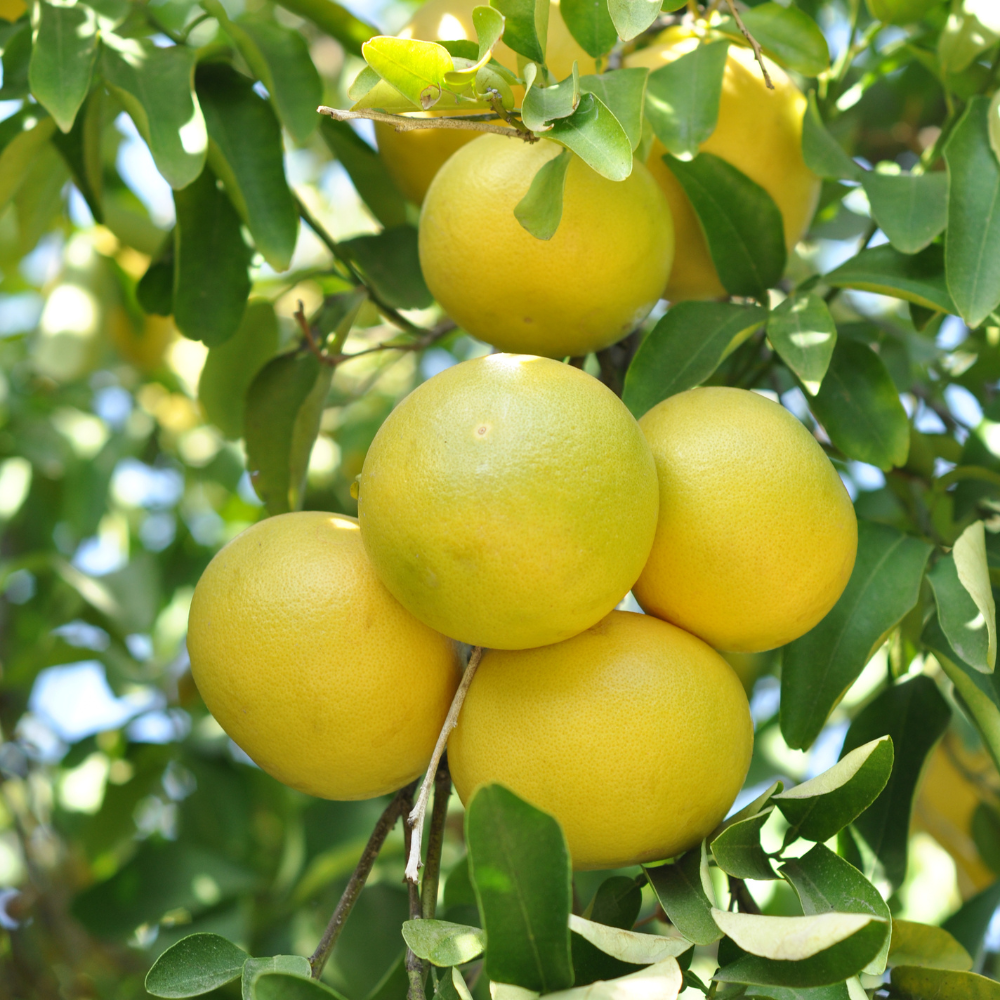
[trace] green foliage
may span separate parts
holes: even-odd
[[[209,933],[197,933],[184,938],[161,955],[147,974],[144,986],[154,996],[171,998],[201,995],[240,977],[247,958],[246,953],[221,936]]]

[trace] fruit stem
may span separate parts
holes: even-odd
[[[312,978],[318,979],[361,892],[387,836],[399,818],[410,806],[416,782],[412,782],[395,795],[380,817],[332,915],[320,942],[309,960]]]
[[[392,125],[398,133],[419,129],[442,128],[488,132],[522,139],[528,142],[534,142],[538,139],[519,122],[515,126],[515,132],[508,127],[477,120],[469,120],[466,116],[452,117],[412,118],[401,115],[389,114],[368,109],[343,110],[320,105],[316,110],[333,118],[338,121],[348,121],[354,119],[367,119]]]
[[[733,0],[726,0],[727,5],[737,25],[744,37],[751,46],[754,52],[757,61],[761,68],[764,80],[768,89],[775,89],[764,63],[761,48],[758,42],[751,34],[745,26],[738,12]]]
[[[427,855],[421,886],[421,910],[423,918],[430,919],[435,918],[445,824],[452,785],[446,757],[444,757],[438,767],[435,778],[434,800],[428,840]]]
[[[446,718],[440,733],[418,794],[415,806],[407,818],[407,822],[413,832],[405,873],[407,879],[413,884],[417,884],[421,865],[421,846],[423,827],[431,786],[434,782],[438,767],[447,745],[448,737],[457,724],[459,714],[483,653],[483,647],[475,646],[472,651],[467,666],[454,696]]]

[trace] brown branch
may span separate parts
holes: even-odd
[[[447,817],[448,806],[452,785],[446,755],[440,762],[435,778],[434,801],[428,839],[426,864],[424,868],[421,886],[421,910],[423,918],[434,919],[436,910],[445,824]]]
[[[744,881],[733,876],[728,876],[730,893],[733,899],[738,903],[740,912],[759,915],[761,914],[761,910],[747,888]]]
[[[773,90],[774,87],[764,63],[763,56],[760,45],[747,29],[738,12],[733,0],[726,0],[727,5],[737,25],[744,37],[751,46],[754,52],[756,59],[760,66],[767,88]]]
[[[399,132],[437,128],[479,131],[520,138],[528,142],[534,142],[538,139],[519,122],[514,129],[478,120],[470,120],[465,117],[444,117],[414,118],[381,112],[370,109],[342,110],[320,105],[316,110],[338,121],[348,121],[354,119],[367,119],[391,125]]]
[[[487,92],[487,98],[496,114],[510,125],[526,142],[533,143],[538,141],[539,137],[535,135],[518,119],[503,107],[500,92],[494,88],[490,88]]]
[[[422,960],[408,947],[405,954],[404,963],[408,979],[407,1000],[426,1000],[424,985],[425,968]],[[415,882],[409,880],[408,885],[409,911],[409,919],[413,920],[422,918],[420,890]],[[404,820],[404,851],[407,856],[411,853],[413,835],[411,830]],[[412,806],[412,797],[413,785],[407,788],[407,805]]]
[[[416,782],[412,782],[396,794],[379,819],[338,903],[317,948],[309,960],[312,978],[318,979],[362,890],[386,838],[400,816],[408,810]]]

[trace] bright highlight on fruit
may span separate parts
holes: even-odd
[[[414,390],[385,421],[368,451],[360,481],[359,518],[365,547],[379,576],[397,599],[426,625],[466,643],[502,649],[518,649],[559,642],[597,623],[624,597],[641,571],[652,543],[657,511],[657,482],[652,457],[639,427],[619,399],[596,379],[570,366],[539,357],[494,354],[449,368]]]

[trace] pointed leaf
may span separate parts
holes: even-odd
[[[473,960],[483,953],[485,945],[484,932],[479,928],[433,919],[413,919],[402,923],[402,935],[411,951],[420,958],[440,967],[457,966]]]
[[[545,87],[532,86],[529,77],[529,85],[522,104],[522,120],[526,127],[537,133],[548,131],[551,122],[557,119],[566,118],[573,114],[579,104],[580,96],[578,74],[574,75],[553,86]]]
[[[637,419],[662,400],[700,384],[712,374],[724,358],[766,321],[767,312],[756,306],[745,306],[727,303],[681,302],[674,306],[660,319],[640,346],[626,374],[622,399]]]
[[[995,666],[997,645],[996,622],[996,611],[989,573],[985,536],[985,527],[982,521],[976,521],[964,530],[955,543],[952,554],[960,582],[971,597],[980,615],[984,618],[988,637],[988,644],[986,656],[986,667],[991,673]]]
[[[552,1000],[676,1000],[683,985],[683,977],[676,959],[669,956],[661,961],[619,978],[555,992],[547,995]],[[493,992],[491,983],[492,1000],[530,1000],[531,994],[525,995],[522,990],[517,993]]]
[[[760,835],[761,829],[773,812],[773,805],[757,814],[731,824],[711,841],[710,848],[719,868],[728,874],[738,878],[764,880],[777,878],[769,859],[761,844]]]
[[[759,796],[740,810],[727,818],[716,830],[716,835],[734,824],[756,816],[765,809],[775,795],[783,790],[784,784],[780,780],[775,782]]]
[[[777,284],[784,272],[787,256],[781,212],[767,191],[726,161],[710,153],[702,153],[688,163],[666,154],[664,160],[685,191],[697,215],[721,282],[730,294],[764,299],[768,289]]]
[[[938,622],[950,648],[959,659],[978,671],[987,674],[991,672],[988,660],[989,638],[986,621],[968,592],[959,579],[953,555],[949,554],[940,557],[927,576],[935,595]]]
[[[973,963],[972,958],[963,946],[943,928],[910,921],[895,919],[892,924],[891,942],[888,955],[889,966],[906,965],[961,971],[971,970]]]
[[[618,34],[608,10],[608,0],[563,0],[559,6],[560,13],[571,35],[588,54],[597,59],[611,51],[618,39]]]
[[[710,137],[716,127],[729,42],[725,40],[703,44],[649,74],[645,111],[654,132],[669,152],[685,160],[697,156],[700,145]]]
[[[324,984],[311,978],[279,971],[263,972],[253,982],[253,1000],[346,1000],[343,996]]]
[[[609,13],[618,34],[623,41],[629,41],[650,27],[659,15],[661,8],[661,0],[608,0]]]
[[[455,69],[452,57],[444,47],[437,43],[383,36],[379,36],[366,42],[363,47],[363,54],[369,65],[376,70],[383,79],[414,104],[426,110],[433,106],[440,100],[445,84],[445,76]]]
[[[570,929],[605,953],[623,962],[635,964],[653,964],[671,956],[676,957],[691,948],[691,942],[678,934],[671,936],[649,934],[608,926],[571,914],[569,920]]]
[[[242,1000],[254,1000],[255,994],[254,988],[260,975],[270,972],[286,973],[303,978],[311,978],[311,968],[308,959],[300,956],[288,955],[279,955],[271,957],[247,959],[243,967],[241,984]]]
[[[557,230],[562,212],[562,203],[566,174],[573,153],[564,147],[557,156],[545,162],[536,173],[527,192],[514,208],[514,214],[521,226],[538,240],[550,240]]]
[[[503,34],[505,26],[505,20],[499,11],[489,6],[480,5],[473,8],[472,14],[473,24],[476,31],[479,48],[478,57],[481,60],[492,50]]]
[[[767,327],[768,339],[785,364],[797,375],[809,394],[814,395],[818,392],[830,363],[837,337],[836,325],[823,298],[813,293],[803,295],[793,295],[784,300],[769,316]]]
[[[700,848],[689,851],[670,864],[644,869],[659,902],[672,923],[685,938],[696,944],[706,945],[718,940],[722,933],[712,918],[714,902],[714,894],[708,874],[707,858],[703,843]]]
[[[545,135],[572,150],[599,174],[613,181],[622,181],[630,175],[632,168],[632,150],[631,143],[623,127],[603,102],[592,93],[582,95],[576,110],[569,117],[558,119]]]
[[[282,7],[312,22],[324,32],[339,41],[349,53],[360,56],[363,43],[379,33],[374,28],[357,17],[340,4],[329,0],[281,0]]]
[[[891,979],[894,996],[910,1000],[943,1000],[954,997],[964,1000],[1000,1000],[1000,985],[997,981],[972,972],[950,971],[901,965],[893,969]]]
[[[173,998],[188,997],[204,994],[238,978],[248,957],[247,953],[223,937],[210,933],[196,933],[183,938],[160,955],[146,976],[145,989],[156,997]]]
[[[508,47],[528,60],[541,64],[545,62],[548,22],[550,7],[548,0],[493,0],[490,5],[496,8],[505,18],[503,41]]]
[[[828,179],[861,180],[865,172],[844,150],[827,129],[821,118],[816,100],[815,91],[809,91],[808,106],[803,120],[802,149],[805,162],[809,169],[821,177]]]
[[[830,64],[829,49],[825,37],[814,19],[794,6],[785,7],[776,2],[768,2],[745,11],[742,21],[767,54],[780,63],[808,77],[816,77],[828,69]],[[735,23],[730,21],[719,27],[726,31],[726,25],[736,29]]]
[[[891,527],[859,520],[857,559],[849,582],[834,608],[810,632],[783,648],[780,721],[782,734],[790,747],[802,749],[809,747],[819,734],[828,717],[888,633],[916,603],[925,566],[932,547]]]
[[[52,142],[62,155],[73,176],[73,181],[85,200],[95,220],[102,225],[104,220],[102,203],[103,183],[103,164],[101,158],[101,135],[104,123],[105,92],[103,88],[94,88],[86,102],[83,112],[77,116],[71,129],[68,133],[57,132],[52,135]]]
[[[642,119],[648,70],[644,67],[618,69],[612,73],[582,76],[579,81],[581,92],[593,94],[600,99],[620,123],[628,136],[633,151],[637,148],[642,137]]]
[[[909,254],[916,253],[928,246],[946,227],[948,212],[948,179],[946,174],[939,172],[920,175],[867,172],[861,179],[870,203],[873,217],[897,250]]]
[[[417,246],[417,231],[413,226],[404,225],[373,235],[360,236],[343,242],[339,245],[361,269],[384,303],[397,309],[426,308],[434,301],[424,280],[420,267]]]

